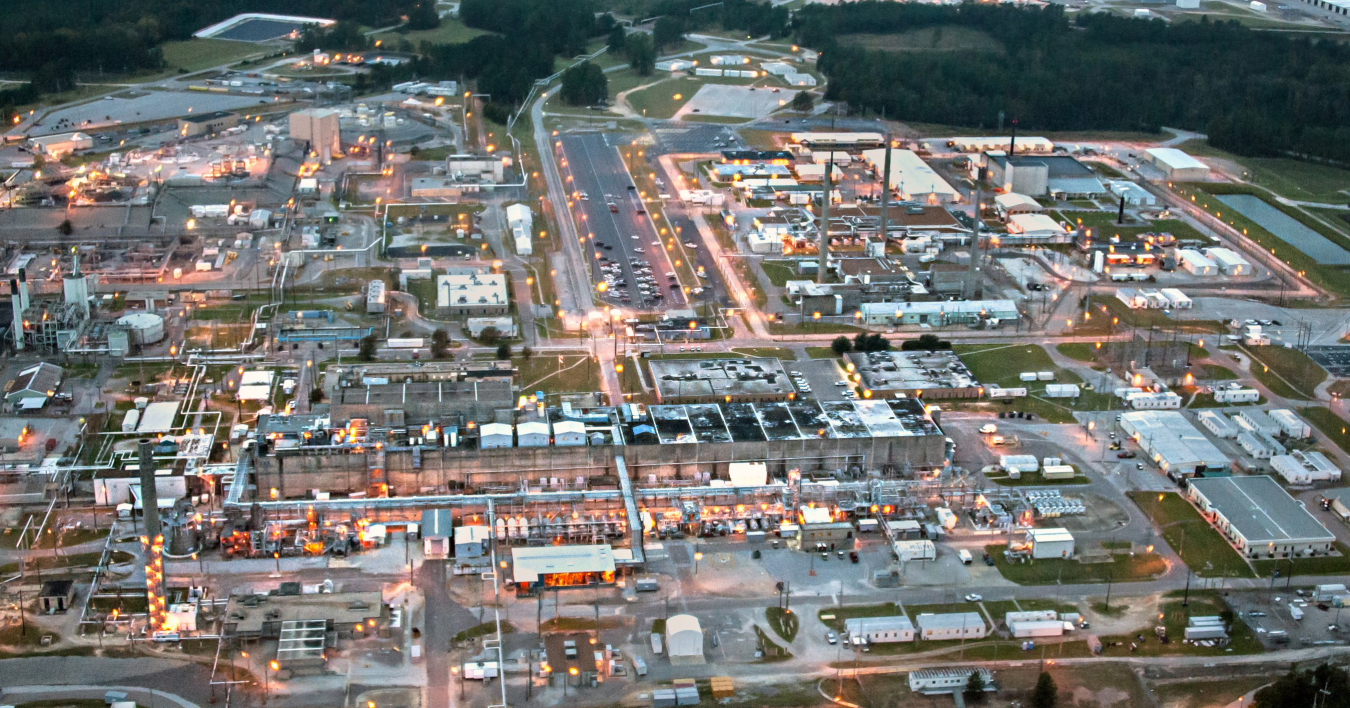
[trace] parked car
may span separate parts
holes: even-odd
[[[982,595],[978,594],[969,594],[964,597],[967,602],[979,602],[983,600]]]

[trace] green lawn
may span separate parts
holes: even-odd
[[[975,379],[983,384],[996,384],[1003,387],[1017,387],[1023,385],[1018,376],[1021,372],[1056,371],[1055,383],[1081,383],[1081,377],[1070,371],[1060,369],[1052,360],[1047,352],[1039,345],[1023,345],[987,344],[961,345],[952,347],[970,370]]]
[[[1130,492],[1129,496],[1163,533],[1163,537],[1195,574],[1202,577],[1254,577],[1252,570],[1237,551],[1199,513],[1190,503],[1176,493]]]
[[[838,358],[838,356],[831,347],[806,347],[805,350],[809,359],[825,359]]]
[[[1009,563],[1003,554],[1008,544],[989,544],[984,549],[995,559],[996,567],[1005,578],[1020,585],[1053,585],[1057,583],[1074,584],[1113,582],[1131,582],[1152,580],[1166,571],[1166,563],[1157,553],[1127,554],[1114,554],[1110,563],[1082,563],[1074,559],[1051,559],[1033,560],[1022,563]]]
[[[1344,451],[1350,454],[1350,435],[1346,433],[1350,428],[1350,424],[1345,420],[1326,407],[1318,406],[1310,406],[1299,409],[1298,413],[1324,434],[1334,443]]]
[[[460,642],[479,637],[495,634],[497,630],[497,626],[495,622],[484,622],[457,633],[453,638],[453,642]],[[501,634],[507,634],[515,631],[514,626],[509,622],[501,622]]]
[[[629,93],[626,98],[631,108],[638,113],[644,113],[647,118],[669,119],[685,104],[705,82],[687,76],[659,81],[654,85]]]
[[[535,353],[528,361],[519,356],[519,347],[513,347],[516,355],[512,358],[519,372],[518,379],[522,392],[531,393],[542,391],[547,394],[556,394],[601,391],[601,386],[598,361],[587,362],[588,355],[562,355],[561,374],[557,353]]]
[[[1230,643],[1228,647],[1203,647],[1181,641],[1190,616],[1223,615],[1230,610],[1219,591],[1199,591],[1192,589],[1187,600],[1187,605],[1183,606],[1182,590],[1169,593],[1160,604],[1159,610],[1170,641],[1166,645],[1159,642],[1149,628],[1141,628],[1146,639],[1132,651],[1130,645],[1137,640],[1136,633],[1125,635],[1100,637],[1104,647],[1103,656],[1167,656],[1184,655],[1207,656],[1262,653],[1263,648],[1245,622],[1234,620],[1229,627]]]
[[[1213,364],[1203,364],[1202,367],[1203,372],[1202,377],[1206,380],[1233,380],[1241,378],[1237,373],[1221,365]]]
[[[455,44],[467,42],[475,37],[491,33],[486,31],[468,27],[460,20],[449,17],[443,17],[438,27],[433,29],[410,31],[405,34],[386,33],[374,36],[378,39],[403,36],[415,45],[425,42],[436,44]]]
[[[1280,158],[1256,158],[1240,157],[1213,147],[1203,140],[1191,140],[1178,147],[1194,155],[1217,157],[1233,161],[1247,168],[1249,172],[1247,179],[1255,184],[1292,199],[1304,201],[1343,203],[1347,200],[1346,190],[1350,190],[1350,171],[1296,160]]]
[[[1311,557],[1307,558],[1256,560],[1252,561],[1252,565],[1260,576],[1269,577],[1273,571],[1278,571],[1283,578],[1291,573],[1295,576],[1306,575],[1343,575],[1350,574],[1350,548],[1339,542],[1333,545],[1340,555]]]
[[[780,335],[807,334],[851,334],[865,330],[856,326],[829,322],[809,321],[798,324],[786,324],[779,322],[770,322],[768,328],[771,334]]]
[[[767,622],[772,630],[787,643],[794,640],[800,628],[800,615],[790,610],[775,606],[766,608],[765,613]]]
[[[1114,333],[1122,326],[1127,327],[1154,328],[1187,332],[1204,332],[1221,333],[1227,330],[1221,322],[1209,320],[1192,320],[1172,319],[1161,310],[1153,309],[1132,309],[1119,299],[1111,296],[1095,295],[1090,300],[1090,311],[1094,318],[1086,324],[1079,322],[1075,327],[1076,332],[1083,333],[1087,330]],[[1100,317],[1112,319],[1097,319]]]
[[[1056,348],[1059,353],[1075,360],[1085,362],[1091,362],[1096,360],[1098,347],[1092,344],[1081,342],[1063,343],[1057,345]]]
[[[888,602],[874,605],[858,605],[831,607],[827,607],[818,611],[818,617],[822,623],[836,631],[842,632],[845,628],[845,621],[849,619],[860,618],[890,616],[895,616],[904,614],[895,603]]]
[[[1252,370],[1255,376],[1269,387],[1278,395],[1301,400],[1311,400],[1313,392],[1327,377],[1327,372],[1305,354],[1295,349],[1273,346],[1244,347],[1245,351],[1254,359]]]
[[[1048,480],[1039,472],[1021,474],[1019,479],[1013,479],[1006,474],[998,475],[986,475],[990,481],[1001,486],[1028,486],[1081,485],[1090,484],[1091,480],[1084,474],[1078,473],[1072,479]]]
[[[741,347],[730,350],[736,354],[741,354],[747,356],[777,358],[786,361],[796,361],[796,356],[792,349],[777,347]]]
[[[1202,239],[1202,235],[1187,223],[1176,219],[1163,219],[1137,224],[1131,223],[1123,226],[1115,224],[1117,211],[1113,209],[1109,211],[1082,211],[1078,210],[1056,211],[1051,214],[1072,226],[1081,224],[1091,230],[1094,240],[1118,235],[1122,240],[1135,240],[1139,235],[1147,233],[1170,233],[1178,239]]]
[[[167,66],[175,70],[182,70],[189,73],[241,60],[251,55],[268,53],[271,49],[255,43],[206,38],[193,38],[185,41],[169,41],[160,45]]]

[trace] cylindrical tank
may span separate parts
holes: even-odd
[[[131,338],[134,342],[142,346],[154,344],[162,341],[165,335],[164,320],[162,316],[156,314],[140,312],[122,316],[116,323],[127,328]]]

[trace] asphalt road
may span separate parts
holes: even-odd
[[[577,211],[583,216],[582,235],[593,234],[587,241],[584,254],[591,264],[592,283],[597,284],[605,280],[604,263],[614,263],[614,281],[624,285],[608,286],[606,301],[616,306],[644,310],[657,310],[684,305],[685,299],[678,286],[673,286],[666,273],[673,271],[648,214],[636,212],[628,187],[632,184],[622,159],[609,136],[602,134],[581,134],[562,137],[567,173],[574,177],[569,189],[587,194],[588,199],[575,201]],[[650,265],[651,291],[646,295],[638,289],[643,263]],[[607,206],[606,195],[612,196],[618,211],[612,212]]]

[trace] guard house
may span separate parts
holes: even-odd
[[[531,595],[542,589],[555,588],[580,587],[601,584],[612,584],[615,580],[615,564],[613,550],[609,545],[585,545],[512,548],[512,573],[517,595]]]
[[[43,612],[49,614],[64,613],[74,605],[75,591],[74,581],[69,580],[55,580],[43,582],[39,593],[39,602]]]

